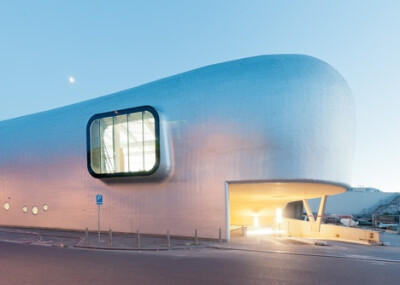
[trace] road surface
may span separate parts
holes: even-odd
[[[1,284],[177,284],[398,284],[400,277],[400,262],[387,262],[380,260],[367,260],[352,258],[314,256],[310,254],[300,254],[257,252],[234,250],[222,250],[205,248],[193,250],[176,250],[152,252],[113,251],[101,250],[90,250],[0,242],[0,272]]]

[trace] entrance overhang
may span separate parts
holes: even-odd
[[[294,181],[285,181],[279,182],[275,181],[273,182],[239,182],[229,183],[229,201],[230,225],[239,226],[251,226],[256,223],[261,226],[270,226],[273,224],[277,214],[277,209],[283,210],[289,202],[300,201],[332,195],[338,194],[346,191],[347,187],[344,185],[322,182]]]

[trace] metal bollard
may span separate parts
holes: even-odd
[[[198,245],[198,238],[197,229],[195,229],[195,245]]]
[[[110,247],[112,247],[112,229],[109,229],[108,245]]]
[[[219,228],[219,243],[222,244],[222,235],[221,228]]]
[[[137,236],[136,240],[137,244],[137,248],[140,249],[141,247],[140,237],[140,233],[138,229],[137,231]]]
[[[169,230],[167,230],[167,246],[169,250],[171,247],[171,243]]]
[[[86,226],[85,233],[85,239],[84,244],[87,245],[88,245],[89,242],[88,229]]]

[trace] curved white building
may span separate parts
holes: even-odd
[[[355,114],[353,97],[346,82],[339,73],[323,61],[305,55],[273,55],[247,58],[205,67],[103,97],[49,111],[0,122],[0,200],[10,206],[0,216],[0,224],[7,225],[76,229],[97,229],[97,208],[94,195],[103,194],[104,204],[101,209],[103,229],[111,228],[115,231],[130,232],[140,228],[141,232],[160,234],[169,229],[172,235],[190,236],[196,227],[202,237],[217,237],[219,227],[224,237],[229,238],[229,225],[252,225],[256,219],[259,225],[271,225],[278,209],[283,209],[288,202],[308,199],[343,192],[350,182],[355,133]],[[38,207],[38,214],[32,214],[32,207]],[[49,206],[47,212],[42,209],[43,205]]]

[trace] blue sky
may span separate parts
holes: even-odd
[[[231,1],[185,1],[181,0],[157,1],[19,1],[0,1],[0,120],[6,119],[46,110],[104,95],[206,65],[261,54],[296,53],[312,55],[329,63],[345,77],[353,91],[357,108],[357,139],[353,173],[353,184],[380,188],[385,191],[400,191],[400,1]],[[76,81],[72,85],[68,79],[72,75]]]

